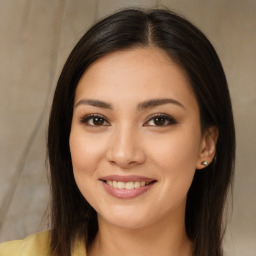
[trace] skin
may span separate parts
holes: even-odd
[[[215,153],[215,146],[218,134],[217,130],[214,126],[201,133],[199,107],[184,70],[172,61],[163,50],[153,47],[147,47],[121,51],[117,51],[99,59],[90,66],[79,81],[75,96],[73,116],[70,137],[70,148],[75,179],[79,189],[86,199],[98,213],[99,231],[95,241],[88,255],[169,255],[191,255],[191,243],[186,235],[185,226],[185,209],[187,193],[192,181],[196,169],[204,168],[201,162],[205,160],[211,162]],[[128,199],[115,198],[106,191],[100,178],[108,175],[137,175],[151,178],[156,181],[148,191],[134,198]],[[172,99],[173,102],[166,103],[155,106],[148,106],[140,104],[153,99]],[[106,105],[92,106],[88,99],[102,101],[108,104],[112,107],[105,109]],[[163,116],[159,124],[153,115],[161,113],[171,117],[171,122]],[[85,118],[92,114],[99,114],[103,116],[97,124],[95,117]]]

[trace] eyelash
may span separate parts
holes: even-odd
[[[102,119],[104,123],[107,122],[108,124],[104,126],[109,126],[110,126],[109,122],[108,122],[106,117],[104,115],[98,114],[90,114],[86,116],[81,119],[80,122],[83,124],[85,124],[89,126],[102,126],[104,125],[101,125],[89,124],[89,121],[94,119],[98,118]]]
[[[144,125],[142,126],[150,126],[163,127],[170,126],[176,124],[177,124],[177,122],[174,118],[169,115],[162,113],[158,113],[156,114],[150,115],[147,119]],[[156,122],[156,118],[160,118],[164,120],[164,125],[147,125],[148,122],[151,121],[155,120]],[[166,123],[167,121],[167,125]]]
[[[164,127],[169,126],[177,124],[177,121],[172,117],[166,114],[162,113],[158,113],[149,116],[143,126],[147,126]],[[104,115],[98,114],[90,114],[86,116],[82,118],[81,118],[80,122],[89,126],[110,126],[110,124],[106,117]],[[156,121],[156,118],[160,118],[163,119],[164,123],[163,125],[149,125],[146,123],[149,123],[151,121]],[[96,118],[100,118],[103,123],[98,125],[94,124],[89,124],[89,121],[93,121],[93,119],[96,120]],[[106,123],[108,124],[103,124]],[[166,123],[167,121],[167,125]]]

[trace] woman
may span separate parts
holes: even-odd
[[[0,252],[5,250],[22,251],[21,255],[142,255],[169,255],[222,256],[223,220],[223,213],[229,186],[232,181],[235,151],[235,137],[231,103],[225,75],[215,50],[205,36],[189,22],[173,13],[166,10],[154,10],[146,11],[129,9],[118,12],[97,23],[83,36],[71,53],[59,78],[53,101],[48,133],[48,151],[51,176],[52,203],[51,208],[52,231],[34,235],[22,241],[12,242],[2,245]]]

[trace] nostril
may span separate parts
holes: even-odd
[[[118,141],[117,139],[113,141],[108,145],[110,146],[106,154],[106,157],[109,163],[117,165],[125,169],[144,162],[145,160],[145,156],[143,148],[139,144],[133,143],[133,139],[129,136],[129,140],[126,135],[122,136]]]

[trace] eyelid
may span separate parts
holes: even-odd
[[[88,121],[89,121],[90,118],[97,117],[104,119],[104,121],[108,123],[108,125],[101,125],[104,126],[110,126],[110,124],[108,120],[104,115],[97,113],[94,113],[86,115],[80,119],[80,122],[84,124]],[[94,125],[89,125],[92,126]]]
[[[169,115],[165,113],[156,113],[154,114],[153,114],[148,117],[147,118],[144,124],[142,125],[145,126],[149,126],[164,127],[176,124],[179,123],[176,120],[176,119]],[[169,124],[161,126],[153,125],[145,125],[154,118],[157,118],[155,117],[160,117],[164,118],[169,121]]]
[[[178,123],[175,118],[165,113],[157,113],[149,115],[143,125],[144,126],[149,126],[164,127],[173,125]],[[101,114],[97,113],[94,113],[86,115],[80,119],[80,122],[83,124],[85,124],[91,119],[89,118],[98,117],[104,119],[104,122],[107,122],[108,124],[99,125],[99,127],[102,126],[109,126],[111,125],[108,119],[108,118]],[[168,122],[168,124],[162,125],[148,125],[146,124],[154,118],[155,118],[158,117],[165,118]],[[91,125],[87,124],[89,126],[98,126],[96,125]]]

